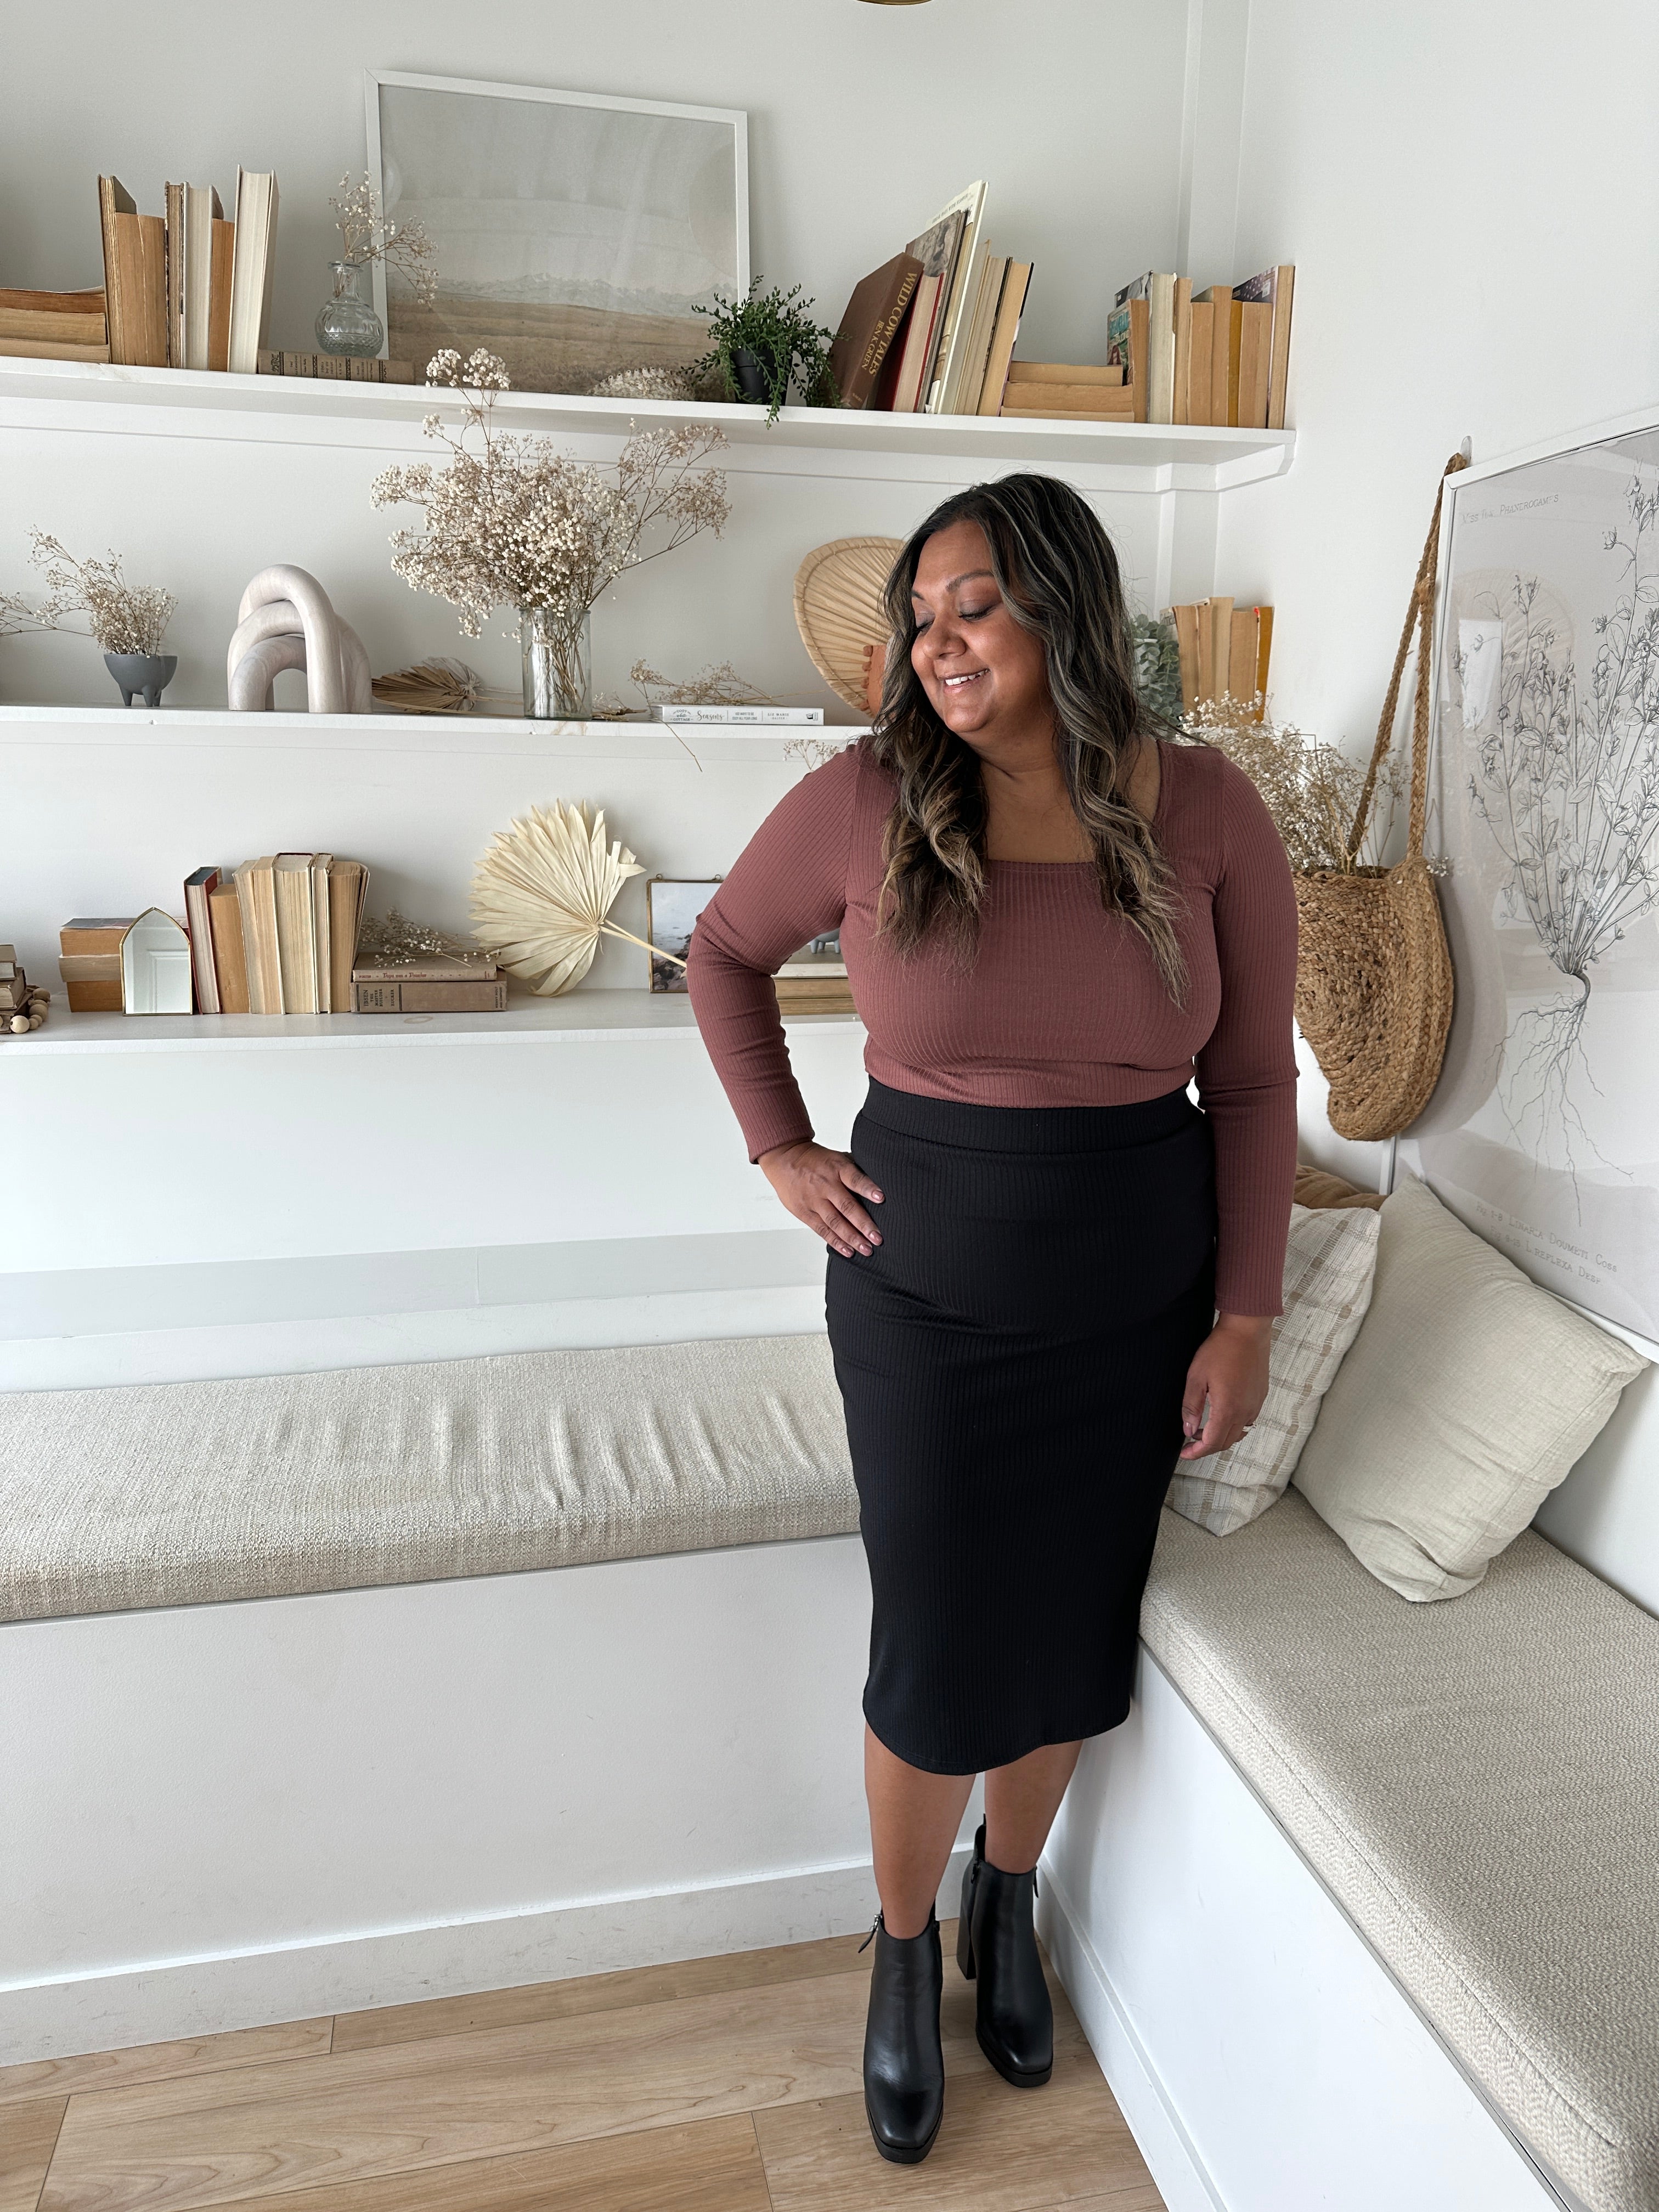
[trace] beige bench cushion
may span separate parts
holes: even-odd
[[[527,1354],[256,1379],[26,1394],[6,1399],[0,1465],[0,1619],[11,1620],[295,1594],[507,1571],[848,1532],[859,1520],[839,1397],[822,1335]]]
[[[1593,2212],[1652,2212],[1659,2204],[1659,1623],[1530,1531],[1494,1561],[1484,1582],[1455,1605],[1413,1606],[1373,1579],[1293,1491],[1265,1516],[1222,1541],[1166,1510],[1141,1626],[1149,1648],[1398,1978],[1500,2111]]]

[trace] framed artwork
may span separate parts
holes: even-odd
[[[697,918],[720,887],[720,879],[676,879],[658,877],[647,879],[647,937],[651,947],[649,989],[653,993],[687,993],[686,971],[672,961],[657,957],[659,951],[684,960]]]
[[[1425,1178],[1447,1204],[1545,1287],[1648,1337],[1659,1337],[1659,410],[1598,433],[1462,474],[1448,482],[1443,522],[1431,836],[1449,869],[1440,886],[1456,977],[1455,1008],[1442,1078],[1414,1129]]]
[[[373,70],[365,73],[368,165],[392,222],[421,221],[434,243],[436,301],[418,305],[406,276],[374,263],[375,305],[387,327],[389,356],[415,362],[417,382],[435,351],[452,346],[464,356],[480,345],[504,359],[515,389],[580,392],[618,368],[684,365],[708,350],[707,325],[692,307],[750,284],[746,116],[742,112]]]

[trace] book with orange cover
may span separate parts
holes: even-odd
[[[1189,383],[1189,420],[1195,424],[1212,425],[1212,354],[1216,311],[1212,301],[1194,300],[1189,306],[1191,360]]]
[[[1190,278],[1176,277],[1173,287],[1172,308],[1174,344],[1171,422],[1188,425],[1194,419],[1192,410],[1192,285]]]
[[[1270,605],[1255,607],[1256,629],[1255,693],[1256,698],[1255,720],[1264,720],[1268,687],[1268,673],[1274,609]]]
[[[1195,298],[1212,309],[1211,399],[1207,422],[1220,428],[1236,421],[1237,356],[1235,351],[1231,287],[1224,285],[1211,285]]]
[[[830,364],[843,408],[865,409],[870,406],[887,354],[900,329],[924,270],[919,258],[901,252],[860,281],[841,319],[830,351]]]
[[[162,217],[141,216],[131,194],[111,175],[98,179],[111,361],[128,365],[167,366],[167,359],[166,226]]]
[[[353,860],[331,858],[328,867],[329,931],[331,1003],[334,1010],[341,1012],[352,1004],[353,967],[367,893],[368,870],[363,863]]]
[[[1190,714],[1200,699],[1199,659],[1199,610],[1195,604],[1176,605],[1172,610],[1176,633],[1183,712]]]
[[[244,950],[240,902],[235,884],[222,876],[208,896],[209,919],[220,1012],[245,1014],[250,1011],[248,977]]]
[[[215,217],[211,228],[211,240],[206,368],[221,373],[228,369],[234,240],[234,222]]]
[[[1152,386],[1150,329],[1150,301],[1143,296],[1127,302],[1128,319],[1129,380],[1133,392],[1133,418],[1139,422],[1148,422]]]
[[[1269,376],[1273,327],[1273,310],[1270,303],[1237,300],[1234,309],[1240,319],[1240,349],[1237,422],[1240,428],[1267,428]]]
[[[995,319],[978,407],[978,413],[993,416],[1000,411],[1034,265],[1010,260],[1007,266]]]

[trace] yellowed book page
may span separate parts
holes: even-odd
[[[1209,696],[1218,702],[1230,694],[1231,628],[1234,603],[1231,598],[1212,598],[1209,603],[1212,630],[1212,690]]]

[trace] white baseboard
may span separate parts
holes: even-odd
[[[103,1973],[0,1988],[0,2065],[180,2039],[258,2026],[864,1932],[875,1914],[875,1887],[869,1859],[672,1892],[594,1899],[468,1920],[381,1930],[231,1955],[161,1960]],[[971,1843],[957,1844],[938,1896],[940,1917],[953,1912]]]
[[[1156,2072],[1105,1970],[1080,1926],[1080,1918],[1046,1860],[1042,1865],[1036,1914],[1039,1933],[1131,2132],[1170,2212],[1229,2212]]]

